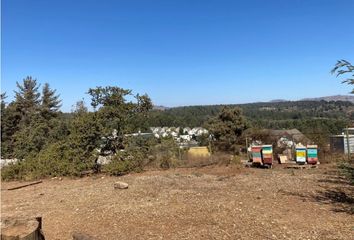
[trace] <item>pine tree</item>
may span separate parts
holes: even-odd
[[[243,132],[248,128],[248,124],[243,114],[241,109],[237,107],[233,108],[224,107],[217,117],[211,119],[206,125],[206,127],[214,137],[216,141],[215,144],[218,150],[229,151],[237,150],[236,145],[240,143],[241,137]]]
[[[60,95],[56,95],[56,90],[52,90],[49,85],[48,83],[45,83],[42,90],[41,107],[42,116],[46,119],[48,120],[52,118],[57,116],[58,111],[61,106],[61,100],[59,99]]]
[[[29,124],[31,116],[37,112],[38,112],[39,107],[40,103],[40,94],[38,91],[39,85],[37,85],[37,80],[32,78],[30,75],[23,80],[22,86],[20,83],[16,82],[18,90],[19,91],[15,91],[15,101],[16,111],[20,112],[22,116],[22,121]]]
[[[341,75],[347,75],[347,78],[342,81],[342,83],[346,83],[352,85],[354,85],[354,66],[349,62],[345,60],[339,60],[334,67],[331,72],[332,74],[336,74],[337,77]],[[353,94],[354,94],[354,89],[350,92]]]

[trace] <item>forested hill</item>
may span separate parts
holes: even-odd
[[[215,116],[223,107],[228,106],[233,107],[237,106],[243,109],[243,113],[252,125],[256,127],[277,129],[282,128],[297,128],[303,130],[325,124],[327,131],[336,132],[347,125],[349,121],[354,120],[354,104],[346,101],[289,101],[285,102],[267,102],[243,104],[229,105],[188,106],[171,108],[161,111],[155,110],[150,113],[149,126],[188,126],[190,127],[201,126],[211,117]]]

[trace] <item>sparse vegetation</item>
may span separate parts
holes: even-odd
[[[343,175],[347,178],[350,183],[350,184],[354,185],[354,164],[351,162],[346,162],[342,161],[338,166],[338,167]]]
[[[217,156],[201,161],[181,161],[186,156],[173,139],[160,139],[126,138],[125,134],[141,131],[147,131],[150,126],[204,126],[209,129],[213,139],[206,135],[194,137],[201,145],[211,147],[213,152],[227,152],[236,156],[245,145],[245,136],[257,135],[257,129],[270,128],[270,129],[297,128],[307,136],[321,146],[326,146],[330,134],[338,133],[353,119],[354,105],[349,102],[337,102],[313,101],[245,104],[236,106],[198,106],[174,108],[162,111],[151,110],[153,105],[148,95],[133,94],[132,90],[124,89],[114,86],[92,88],[88,90],[94,111],[89,111],[83,101],[78,101],[71,113],[63,113],[59,111],[61,103],[60,96],[45,83],[40,93],[36,78],[28,77],[17,85],[16,98],[7,104],[5,93],[1,94],[1,154],[3,158],[18,158],[19,163],[2,168],[2,179],[30,179],[55,176],[78,176],[85,171],[96,170],[98,154],[108,154],[112,156],[112,162],[100,169],[112,175],[120,175],[133,171],[142,171],[146,166],[166,169],[179,166],[194,166],[209,164],[228,164],[239,161]],[[268,140],[269,136],[261,136]]]

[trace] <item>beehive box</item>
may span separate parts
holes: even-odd
[[[208,148],[206,147],[191,147],[188,151],[188,156],[193,158],[202,157],[210,157],[210,153]]]
[[[306,147],[296,147],[296,162],[299,164],[305,164],[306,162],[306,149],[307,151]]]
[[[255,163],[262,163],[262,158],[261,151],[262,147],[260,146],[252,146],[251,148],[252,158],[252,162]]]
[[[310,164],[317,164],[318,160],[318,149],[317,145],[308,145],[307,148],[307,163]]]
[[[263,145],[262,148],[262,156],[263,164],[265,164],[272,165],[273,161],[273,150],[272,145]]]

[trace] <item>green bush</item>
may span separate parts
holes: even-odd
[[[103,166],[103,171],[108,173],[111,175],[118,176],[126,174],[130,172],[140,172],[143,170],[144,164],[146,157],[146,153],[145,155],[143,151],[137,148],[135,149],[131,149],[128,151],[122,151],[117,153],[113,158],[111,162],[107,165]]]
[[[81,149],[71,149],[69,144],[64,141],[59,141],[61,142],[54,143],[45,148],[37,155],[30,156],[26,159],[14,164],[7,166],[2,169],[2,180],[17,180],[21,179],[28,180],[36,179],[45,177],[66,176],[79,176],[82,171],[88,170],[93,168],[95,159],[94,156],[86,157]]]
[[[160,140],[160,142],[152,147],[151,148],[150,153],[152,157],[152,161],[154,166],[160,168],[167,169],[178,166],[180,156],[182,153],[178,146],[172,138],[165,138]]]

